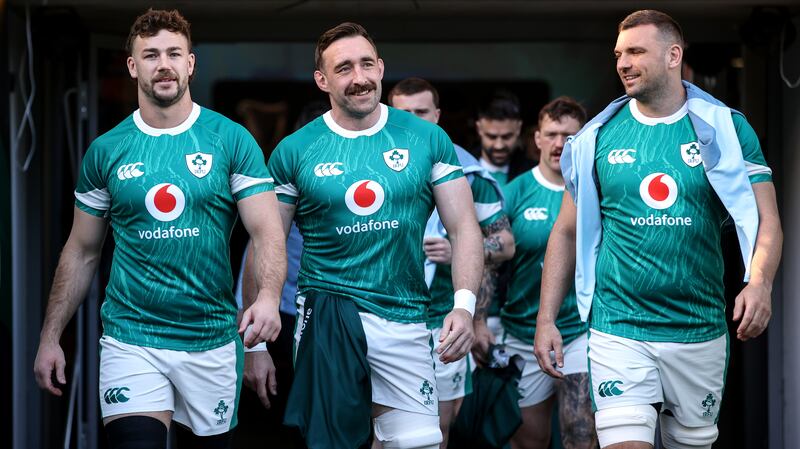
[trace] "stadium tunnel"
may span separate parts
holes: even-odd
[[[198,72],[191,88],[194,101],[249,125],[267,153],[287,130],[306,101],[323,98],[312,82],[313,49],[318,34],[345,19],[363,23],[373,36],[386,63],[384,94],[393,83],[410,75],[427,78],[442,89],[443,126],[456,142],[475,143],[469,118],[475,101],[501,86],[520,96],[526,125],[534,124],[539,107],[555,96],[569,95],[581,101],[593,115],[622,91],[614,69],[612,50],[618,21],[635,9],[652,8],[668,12],[681,23],[690,46],[686,56],[694,82],[746,115],[756,131],[774,175],[785,238],[782,264],[773,289],[773,317],[766,334],[746,344],[734,343],[721,415],[718,448],[791,449],[800,441],[800,303],[795,292],[800,291],[800,239],[793,232],[800,224],[800,181],[800,88],[799,5],[796,0],[773,0],[766,6],[748,0],[642,1],[543,0],[539,1],[444,0],[328,1],[316,0],[229,1],[195,0],[191,2],[159,2],[158,8],[178,7],[191,22]],[[62,398],[51,397],[37,388],[32,371],[44,309],[58,257],[71,227],[76,170],[88,143],[136,109],[136,89],[125,69],[124,39],[134,18],[153,3],[144,1],[102,2],[91,0],[0,1],[0,64],[7,76],[0,77],[0,89],[8,94],[0,110],[0,232],[2,244],[0,251],[0,363],[4,368],[0,404],[5,404],[0,424],[1,446],[15,448],[104,448],[97,396],[97,341],[101,332],[98,311],[113,244],[107,239],[102,263],[90,293],[61,339],[68,359],[68,386]],[[728,318],[741,283],[742,268],[731,235],[726,236]],[[246,237],[238,229],[231,244],[234,268]]]

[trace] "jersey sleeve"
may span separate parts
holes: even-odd
[[[273,176],[276,194],[279,201],[290,204],[297,204],[298,192],[296,185],[294,165],[295,161],[294,153],[290,144],[284,138],[278,145],[271,155],[268,164],[269,171]]]
[[[765,159],[757,136],[754,130],[747,121],[744,116],[736,112],[732,112],[733,123],[741,146],[745,164],[751,184],[762,182],[772,182],[772,171],[768,166]]]
[[[517,183],[512,182],[502,187],[504,203],[503,201],[503,211],[505,215],[509,217],[510,222],[515,215],[514,208],[516,208],[517,196],[517,190],[515,187]]]
[[[471,184],[471,187],[477,219],[481,227],[485,227],[499,220],[504,214],[501,200],[496,189],[489,181],[476,174]]]
[[[436,127],[436,131],[431,135],[431,149],[433,153],[433,164],[431,172],[430,181],[434,186],[463,176],[463,171],[460,164],[452,142],[442,128]]]
[[[99,217],[105,217],[110,207],[110,194],[108,188],[101,157],[102,153],[101,148],[94,142],[85,155],[83,159],[76,188],[74,194],[76,199],[75,204],[78,208],[87,213]]]
[[[236,124],[233,138],[234,150],[234,160],[231,168],[230,181],[231,192],[237,202],[255,194],[273,190],[273,180],[267,169],[262,151],[253,137],[244,127]]]

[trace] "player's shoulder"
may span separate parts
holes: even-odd
[[[133,119],[133,114],[131,114],[114,127],[93,140],[89,147],[89,151],[96,154],[103,154],[113,150],[119,147],[121,142],[132,137],[132,136],[139,131]]]
[[[244,133],[250,134],[245,127],[222,114],[207,108],[198,105],[200,111],[196,121],[195,125],[203,128],[210,132],[214,133],[220,136],[233,135]]]
[[[276,147],[276,151],[300,151],[309,147],[322,136],[333,133],[325,123],[323,116],[319,116],[294,132],[283,138]]]

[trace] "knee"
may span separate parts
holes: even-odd
[[[598,438],[601,448],[614,444],[629,441],[643,441],[652,445],[654,441],[657,413],[654,407],[650,405],[635,405],[633,406],[624,406],[599,410],[595,414],[595,422]]]
[[[384,449],[437,449],[442,441],[442,435],[439,425],[439,417],[435,415],[427,415],[395,409],[378,416],[374,421],[375,438],[381,442]]]
[[[718,436],[718,429],[716,425],[705,426],[701,427],[686,427],[681,424],[672,416],[662,414],[660,418],[662,440],[665,447],[679,449],[710,449],[712,445]]]
[[[108,422],[105,427],[110,449],[165,449],[167,445],[167,426],[159,420],[149,416],[142,416],[134,415],[124,417]]]

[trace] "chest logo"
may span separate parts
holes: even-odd
[[[187,166],[190,172],[195,176],[199,178],[205,177],[211,170],[213,163],[213,155],[211,154],[196,152],[196,153],[185,155]]]
[[[154,218],[160,221],[165,222],[173,221],[181,215],[185,207],[185,197],[183,192],[178,186],[168,183],[161,183],[151,188],[147,193],[145,199],[145,204],[148,211]]]
[[[669,175],[662,173],[652,173],[644,178],[640,185],[640,195],[645,204],[650,207],[659,210],[668,208],[674,204],[677,198],[678,190],[675,180]]]
[[[121,165],[116,172],[118,179],[122,180],[135,178],[144,175],[144,172],[139,169],[144,165],[142,162],[138,162],[134,163]]]
[[[349,210],[356,215],[363,216],[371,215],[379,210],[384,202],[385,194],[383,187],[375,181],[369,180],[361,180],[352,184],[347,190],[345,194],[345,203]]]
[[[528,208],[524,211],[523,215],[526,220],[531,221],[540,221],[547,220],[549,216],[547,208],[539,207],[534,207],[532,208]]]
[[[636,161],[636,149],[616,149],[609,152],[607,159],[609,163],[613,165],[620,164],[631,164]]]
[[[334,162],[332,163],[321,163],[316,165],[314,169],[314,174],[318,177],[336,176],[340,175],[344,173],[339,167],[344,164],[340,162]]]
[[[393,170],[398,172],[403,170],[408,164],[409,158],[409,149],[394,148],[383,153],[384,160],[387,165]]]
[[[697,142],[691,142],[687,144],[680,145],[680,152],[683,160],[687,165],[691,167],[695,167],[702,163],[702,159],[700,153],[700,148]]]

